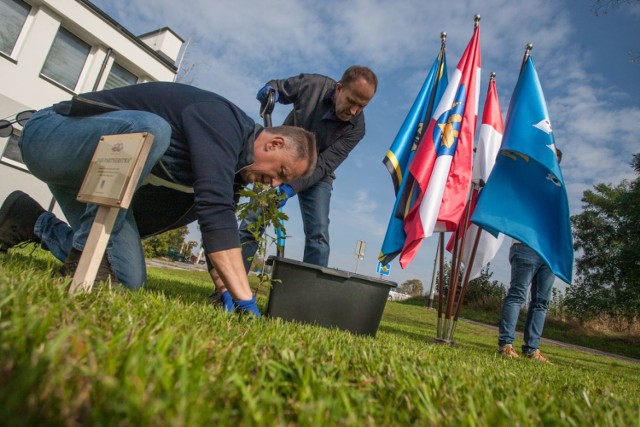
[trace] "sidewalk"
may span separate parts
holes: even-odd
[[[146,259],[145,262],[147,266],[165,268],[184,270],[191,271],[206,271],[206,264],[200,265],[182,262],[176,261],[172,261],[154,258],[155,259]]]

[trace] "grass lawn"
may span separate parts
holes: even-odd
[[[435,344],[436,312],[417,305],[388,302],[376,338],[278,320],[241,317],[212,308],[206,300],[213,288],[206,273],[150,268],[148,287],[139,293],[101,287],[86,295],[70,298],[66,292],[69,282],[53,273],[61,264],[38,251],[32,256],[16,253],[0,255],[0,425],[13,426],[32,425],[179,426],[222,425],[292,426],[495,425],[572,425],[623,426],[637,425],[640,417],[640,365],[547,344],[543,350],[555,364],[549,365],[522,359],[508,361],[496,355],[497,331],[461,321],[456,328],[454,346]],[[266,298],[260,296],[259,306],[266,307]]]
[[[541,348],[546,349],[545,339],[549,339],[602,351],[623,356],[640,359],[640,336],[635,335],[594,330],[582,327],[575,322],[571,323],[547,316],[545,323]],[[460,314],[461,320],[468,319],[497,327],[500,319],[500,310],[490,311],[475,308],[463,307]],[[423,298],[413,298],[404,302],[405,304],[424,306],[429,303]],[[527,314],[522,312],[518,320],[517,331],[522,332]],[[518,340],[516,348],[521,344],[522,340]],[[433,307],[438,307],[436,302]]]

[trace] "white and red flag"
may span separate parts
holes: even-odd
[[[473,164],[472,181],[476,184],[472,192],[469,219],[473,213],[481,187],[486,183],[495,163],[501,144],[504,128],[495,81],[492,76],[488,87],[476,151]],[[469,280],[479,277],[482,269],[486,265],[495,257],[503,241],[503,234],[499,234],[497,238],[488,232],[481,233],[478,242],[473,263],[469,265],[470,258],[479,227],[468,221],[464,247],[461,252],[461,259],[466,268],[470,268],[469,275]],[[447,245],[447,250],[451,252],[454,245],[454,234]]]
[[[438,231],[455,231],[464,212],[471,184],[474,136],[477,119],[481,65],[479,34],[479,25],[476,25],[473,35],[463,54],[453,75],[433,115],[409,169],[414,178],[420,192],[415,204],[405,219],[404,229],[407,235],[400,259],[401,268],[406,268],[414,258],[423,239]]]

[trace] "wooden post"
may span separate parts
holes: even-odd
[[[121,208],[128,208],[138,183],[153,140],[153,135],[147,132],[138,133],[103,136],[99,142],[76,200],[86,203],[94,203],[99,205],[93,224],[73,278],[69,291],[71,295],[81,292],[87,292],[91,290],[104,254],[117,216]]]
[[[116,207],[99,206],[95,219],[89,234],[81,257],[74,275],[73,279],[69,292],[72,295],[81,291],[88,292],[91,290],[108,243],[115,220],[120,209]]]

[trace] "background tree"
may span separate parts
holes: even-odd
[[[189,245],[184,241],[188,233],[187,225],[158,235],[147,238],[142,241],[145,257],[150,258],[167,256],[171,248],[179,252],[184,246],[189,247]],[[187,252],[187,256],[191,255]]]
[[[607,15],[610,9],[618,8],[622,5],[627,4],[636,4],[640,3],[640,0],[595,0],[593,4],[592,9],[593,13],[597,16],[601,14],[603,15]],[[632,49],[634,50],[629,51],[630,62],[637,64],[640,64],[640,52],[636,49]]]
[[[504,284],[496,280],[490,280],[494,273],[489,270],[490,263],[481,269],[480,276],[469,282],[463,303],[463,305],[466,305],[491,309],[499,310],[506,295],[506,288]]]
[[[640,225],[640,178],[636,178],[632,183],[624,179],[619,185],[596,184],[593,190],[586,190],[583,195],[583,212],[571,218],[574,229],[574,245],[576,250],[582,251],[582,255],[576,260],[576,281],[567,290],[565,306],[569,314],[583,320],[589,320],[603,314],[613,317],[622,317],[630,324],[640,313]],[[635,154],[632,165],[640,177],[640,154]]]
[[[421,296],[423,292],[423,285],[421,281],[417,279],[410,279],[399,285],[397,291],[409,295],[413,297]]]

